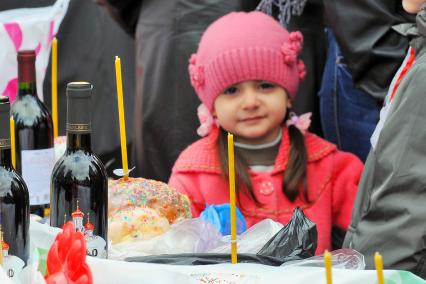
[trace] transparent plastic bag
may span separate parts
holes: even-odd
[[[254,225],[242,234],[237,236],[238,248],[238,253],[250,253],[254,254],[258,252],[273,236],[283,228],[283,225],[270,219],[266,219]],[[230,235],[221,237],[224,244],[213,249],[207,252],[212,253],[230,253]]]
[[[124,259],[129,257],[138,256],[165,254],[198,253],[230,253],[230,236],[222,236],[212,224],[204,220],[196,219],[189,219],[172,225],[170,230],[163,234],[148,240],[144,240],[120,243],[115,245],[110,245],[109,254],[109,259]],[[258,252],[270,238],[274,236],[283,226],[282,224],[275,222],[270,219],[266,219],[253,226],[238,237],[238,249],[239,253],[250,253],[254,254]]]
[[[364,256],[360,253],[354,250],[344,248],[346,249],[342,249],[336,250],[331,252],[332,256],[332,267],[334,268],[356,270],[365,270],[365,263]],[[287,266],[310,267],[324,267],[324,259],[322,255],[318,255],[320,256],[316,256],[302,260],[291,261],[283,264],[280,266]]]
[[[122,260],[128,257],[149,255],[166,254],[195,253],[199,253],[208,251],[213,248],[223,244],[221,235],[213,225],[206,221],[198,219],[188,219],[172,225],[170,230],[161,235],[160,235],[148,240],[125,242],[114,245],[110,245],[109,254],[109,258],[112,259]]]

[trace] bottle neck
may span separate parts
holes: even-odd
[[[18,54],[18,96],[27,95],[37,95],[36,84],[36,77],[35,58],[35,54],[29,55],[22,54]]]
[[[0,166],[5,167],[11,167],[11,149],[9,148],[0,148]]]
[[[18,97],[21,97],[27,95],[31,95],[36,97],[36,98],[38,97],[37,94],[36,82],[32,81],[34,82],[19,82],[18,91]]]
[[[91,152],[91,134],[89,133],[80,134],[74,133],[69,133],[68,131],[67,136],[67,150],[75,151],[78,150],[83,150],[89,152]]]

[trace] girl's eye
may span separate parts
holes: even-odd
[[[223,93],[226,94],[230,94],[228,95],[232,94],[235,94],[238,90],[238,88],[234,86],[232,86],[227,88],[226,88]]]
[[[271,89],[275,87],[276,86],[272,83],[266,82],[262,82],[259,84],[259,88],[262,89]]]

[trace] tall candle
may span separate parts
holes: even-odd
[[[52,63],[51,77],[52,107],[52,116],[54,131],[54,138],[58,138],[58,111],[57,90],[57,41],[56,37],[54,37],[52,43],[51,53]]]
[[[15,133],[15,124],[13,116],[11,116],[10,119],[10,133],[11,149],[11,153],[12,165],[15,170],[16,168],[16,150]]]
[[[234,150],[234,143],[232,134],[228,133],[228,151],[229,173],[229,180],[230,202],[230,209],[231,231],[231,263],[237,263],[237,251],[236,230],[237,232],[236,223],[236,203],[235,180],[235,173]]]
[[[122,164],[125,181],[128,179],[128,166],[127,149],[126,134],[125,121],[124,110],[123,93],[122,84],[121,63],[120,58],[116,55],[115,64],[116,74],[117,96],[119,116],[120,134],[121,149],[122,159]]]
[[[324,254],[324,261],[326,273],[326,283],[328,284],[332,284],[332,268],[331,253],[326,250]]]
[[[384,284],[383,266],[383,262],[382,257],[378,252],[376,252],[374,257],[375,259],[375,265],[377,274],[378,282],[376,283],[380,284]]]

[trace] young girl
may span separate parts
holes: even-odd
[[[195,218],[201,213],[207,204],[229,203],[229,195],[226,132],[234,133],[235,139],[235,153],[238,205],[246,220],[248,227],[266,218],[287,224],[295,207],[301,207],[307,216],[317,225],[318,235],[317,253],[321,253],[326,249],[331,249],[331,231],[333,226],[346,230],[350,221],[352,208],[363,164],[353,155],[337,151],[334,145],[306,131],[308,124],[308,115],[298,118],[289,111],[301,79],[305,73],[303,62],[297,59],[302,45],[302,36],[299,32],[289,33],[271,17],[259,12],[243,13],[229,13],[212,24],[203,35],[197,53],[190,58],[189,71],[192,84],[203,104],[199,108],[199,117],[202,124],[198,130],[199,134],[206,137],[196,142],[183,151],[174,166],[169,183],[180,191],[187,194],[192,202],[192,213]]]

